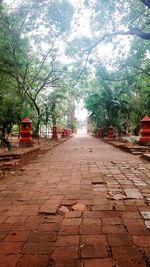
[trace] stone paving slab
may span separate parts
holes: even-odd
[[[2,267],[146,267],[150,266],[150,163],[143,160],[138,156],[128,154],[90,136],[78,135],[72,138],[49,151],[41,157],[33,160],[25,166],[23,171],[18,171],[12,175],[9,174],[0,180],[0,265]]]
[[[143,159],[150,161],[150,153],[144,153],[142,156]]]

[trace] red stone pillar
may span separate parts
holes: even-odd
[[[65,128],[65,134],[67,138],[68,136],[68,130],[69,129]]]
[[[64,138],[66,137],[66,133],[65,128],[63,128],[61,133],[61,137]]]
[[[67,130],[68,134],[67,134],[69,138],[71,135],[71,129],[69,128]]]
[[[98,137],[100,138],[104,137],[104,128],[99,128],[98,131]]]
[[[108,129],[108,138],[113,138],[114,137],[113,126],[111,124]]]
[[[57,127],[55,126],[53,126],[52,131],[52,135],[51,139],[53,139],[57,140],[58,138]]]
[[[142,145],[146,145],[149,141],[150,143],[150,117],[146,116],[141,120],[141,128],[140,135],[141,133],[140,140],[140,144]]]
[[[21,123],[20,137],[19,144],[20,147],[31,147],[33,146],[32,131],[32,123],[28,118],[24,118]]]

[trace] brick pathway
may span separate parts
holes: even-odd
[[[17,174],[0,180],[0,267],[96,267],[145,267],[150,265],[150,163],[142,160],[137,156],[130,155],[111,146],[93,137],[87,135],[83,136],[79,135],[67,141],[25,166],[25,170]]]

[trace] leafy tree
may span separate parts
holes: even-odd
[[[98,36],[95,41],[91,49],[95,47],[106,39],[107,40],[111,40],[114,36],[121,35],[137,36],[143,39],[148,40],[150,39],[149,18],[149,12],[150,4],[149,0],[147,1],[140,0],[132,1],[127,0],[125,1],[119,0],[121,1],[112,1],[109,0],[105,1],[95,1],[94,3],[91,1],[84,1],[86,7],[91,8],[92,12],[91,19],[92,30],[94,31],[95,36]]]
[[[1,21],[0,34],[4,43],[1,47],[0,70],[12,78],[16,84],[21,101],[20,111],[21,112],[24,101],[27,100],[31,106],[36,112],[37,121],[36,132],[38,132],[41,114],[39,102],[40,102],[40,92],[49,90],[52,87],[58,86],[57,82],[60,78],[58,75],[56,70],[58,63],[57,63],[59,55],[58,48],[56,42],[58,42],[70,28],[70,20],[73,14],[73,8],[71,4],[67,1],[54,1],[53,3],[50,1],[44,1],[45,6],[41,10],[42,1],[33,1],[25,3],[18,7],[17,10],[8,14],[2,7],[0,14],[0,23]],[[40,27],[42,27],[48,34],[39,38]],[[39,25],[38,21],[44,17],[45,14],[45,18],[42,25]],[[47,48],[43,47],[43,40],[47,44]],[[33,50],[31,43],[32,41],[34,44],[35,53]],[[29,33],[30,34],[30,43],[28,37]],[[64,13],[65,12],[65,19],[63,19]],[[60,8],[58,10],[58,3]],[[38,50],[38,56],[36,53]]]
[[[5,138],[5,134],[10,134],[13,126],[16,122],[17,123],[19,115],[18,110],[18,102],[19,102],[17,98],[13,98],[10,96],[8,96],[4,98],[1,97],[1,101],[0,116],[0,125],[1,135],[4,139]]]

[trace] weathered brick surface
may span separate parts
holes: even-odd
[[[119,225],[123,224],[122,219],[120,217],[116,217],[114,218],[103,218],[102,220],[102,224],[105,225]]]
[[[100,229],[102,228],[101,225],[91,224],[81,224],[80,227],[79,233],[81,234],[85,234],[89,235],[90,234],[95,235],[93,234],[97,235],[95,234],[101,234],[102,230]]]
[[[88,225],[101,225],[102,223],[101,219],[93,216],[92,218],[84,218],[82,222],[83,224]]]
[[[128,259],[130,260],[125,259],[122,261],[123,260],[118,260],[116,261],[117,265],[117,267],[147,267],[145,263],[142,259]]]
[[[88,246],[93,245],[107,245],[107,242],[106,235],[82,235],[81,237],[81,241],[83,245],[88,245],[86,246],[90,245]]]
[[[109,258],[104,258],[106,259],[93,259],[85,260],[84,263],[84,267],[113,267],[113,260]]]
[[[125,153],[114,148],[93,137],[84,135],[76,137],[28,163],[21,171],[0,180],[0,266],[5,267],[109,267],[145,267],[150,257],[150,233],[149,229],[150,213],[149,207],[150,201],[150,167],[149,163],[143,161],[138,157]]]
[[[3,241],[5,238],[7,234],[7,232],[0,232],[0,241]]]
[[[150,233],[149,236],[133,236],[133,241],[136,246],[141,247],[150,247]]]
[[[7,232],[11,230],[13,226],[13,224],[2,223],[1,225],[0,223],[0,231],[5,232]]]
[[[22,256],[19,255],[0,255],[0,266],[3,267],[16,267],[17,262],[18,262],[20,257]]]
[[[135,235],[135,236],[139,235],[140,236],[147,235],[145,236],[149,235],[150,232],[149,231],[146,227],[145,225],[137,225],[133,224],[135,225],[129,225],[128,224],[127,229],[130,235]]]
[[[128,261],[131,260],[129,261],[133,260],[131,261],[137,260],[141,260],[142,258],[142,256],[141,256],[139,251],[138,250],[135,246],[123,246],[118,247],[112,247],[112,253],[113,257],[115,260],[119,260],[123,262],[123,261],[128,259]]]
[[[33,254],[38,255],[47,254],[49,255],[52,251],[52,247],[53,249],[54,244],[53,242],[49,242],[43,241],[45,242],[26,242],[23,247],[22,252],[24,254],[35,255]]]
[[[81,218],[67,218],[63,220],[62,225],[67,225],[65,226],[70,225],[80,225],[81,221]]]
[[[75,235],[77,236],[58,236],[57,240],[55,244],[56,247],[63,247],[74,246],[78,246],[79,244],[79,236]]]
[[[22,240],[22,242],[27,240],[30,232],[28,231],[12,231],[10,232],[9,232],[5,239],[5,241],[13,241],[11,242],[19,241],[21,242]]]
[[[58,261],[59,258],[60,261],[64,261],[64,259],[67,260],[73,259],[77,259],[78,257],[78,246],[68,246],[70,247],[65,248],[67,247],[56,247],[54,248],[52,253],[51,255],[51,259],[55,260],[53,261]]]
[[[104,235],[83,235],[81,239],[81,257],[84,258],[97,258],[106,257],[108,256],[107,249],[106,244],[107,246],[106,236]]]
[[[102,228],[102,232],[103,234],[110,233],[117,233],[121,234],[122,233],[126,233],[127,232],[125,227],[124,226],[119,224],[120,225],[103,225]]]
[[[84,245],[81,250],[81,256],[83,259],[88,258],[103,258],[108,257],[108,253],[106,247],[103,245]]]
[[[68,236],[69,235],[78,235],[79,233],[79,226],[77,225],[69,225],[65,226],[67,225],[62,225],[60,228],[59,233],[58,231],[58,235]]]
[[[130,246],[131,246],[133,242],[129,236],[128,233],[123,234],[115,233],[117,234],[111,233],[113,234],[107,234],[107,238],[108,242],[111,246],[111,247]]]
[[[63,261],[58,260],[58,262],[56,259],[55,263],[55,267],[81,267],[80,262],[80,260],[61,260]]]
[[[20,259],[17,265],[17,267],[42,267],[40,266],[44,267],[47,267],[48,265],[49,260],[49,256],[47,255],[23,255]]]
[[[71,211],[67,213],[66,213],[65,217],[68,218],[80,218],[82,216],[82,212],[78,211]]]
[[[5,242],[0,242],[0,255],[7,255],[16,254],[16,255],[20,253],[23,247],[23,242],[17,242],[3,241]]]
[[[133,212],[122,212],[122,216],[124,220],[128,219],[126,220],[131,220],[131,218],[133,223],[133,220],[140,219],[142,218],[139,212],[140,211],[137,211]]]
[[[31,242],[55,242],[57,238],[57,232],[49,232],[49,231],[47,232],[43,231],[45,232],[41,231],[34,231],[30,232],[30,233],[28,237],[28,241]]]
[[[59,224],[55,223],[43,223],[38,225],[38,229],[39,231],[48,232],[57,232],[59,229]]]

